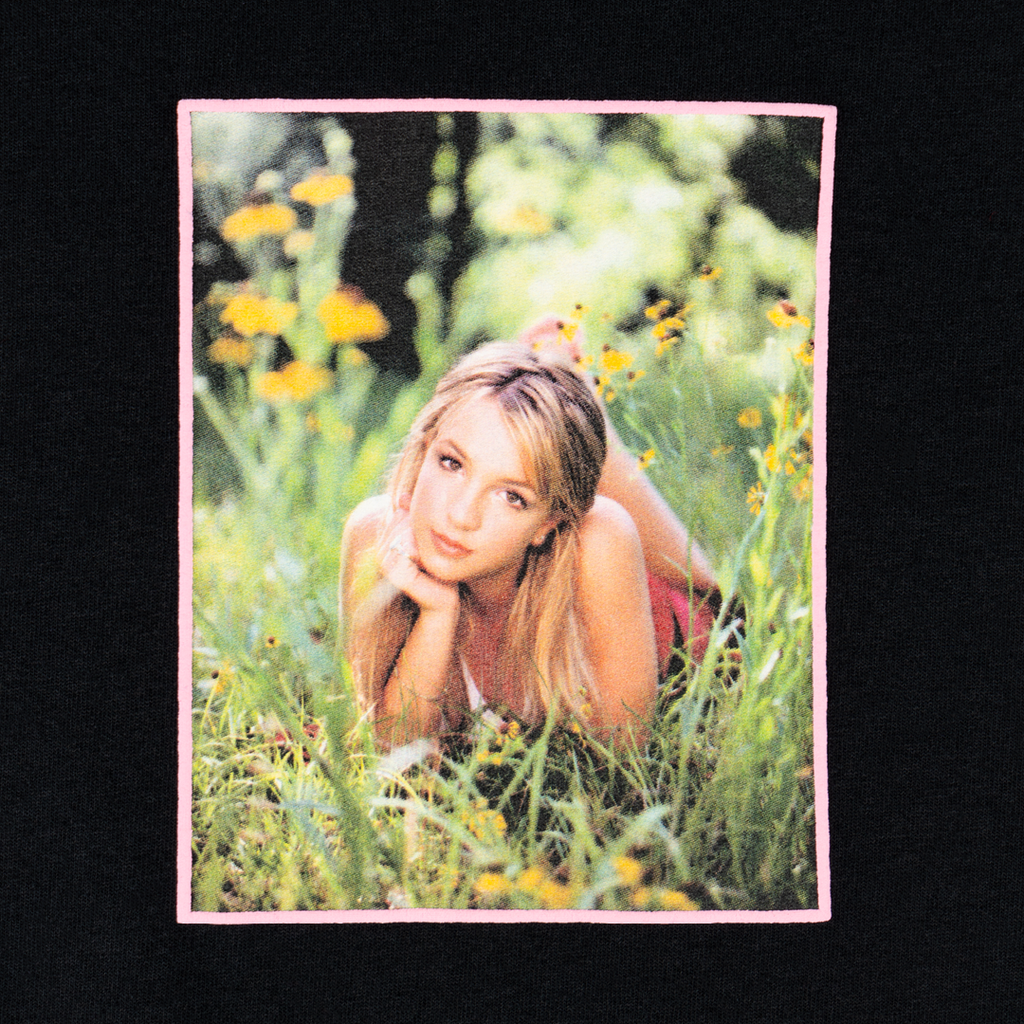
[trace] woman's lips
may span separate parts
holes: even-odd
[[[432,530],[431,535],[433,543],[438,552],[443,555],[450,558],[460,558],[472,553],[469,549],[444,535]]]

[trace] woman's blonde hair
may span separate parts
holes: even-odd
[[[586,384],[574,371],[520,345],[494,341],[469,353],[440,380],[433,396],[414,421],[390,480],[389,493],[395,507],[412,494],[427,451],[443,418],[482,393],[493,397],[524,459],[531,484],[557,524],[543,544],[527,548],[518,587],[501,640],[495,678],[501,693],[521,695],[522,706],[515,709],[528,721],[541,721],[552,703],[577,708],[588,700],[591,677],[583,626],[576,611],[580,524],[593,504],[607,449],[603,412]],[[371,704],[387,681],[397,652],[415,621],[415,605],[401,594],[376,609],[356,632],[353,657],[364,701]],[[468,642],[468,620],[464,599],[457,648]],[[457,652],[450,672],[461,673]]]

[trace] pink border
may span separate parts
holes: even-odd
[[[788,923],[828,921],[831,917],[826,728],[826,446],[827,330],[836,125],[836,107],[826,105],[678,102],[467,100],[425,99],[361,100],[183,100],[178,103],[180,259],[179,556],[179,645],[177,922],[223,925],[246,924],[413,922],[509,923],[513,922],[635,924]],[[224,913],[198,912],[191,910],[191,883],[192,509],[192,217],[190,114],[198,110],[279,112],[508,111],[539,110],[582,113],[763,114],[822,118],[823,124],[816,273],[816,325],[814,375],[815,468],[813,489],[812,560],[814,641],[813,646],[813,713],[817,867],[819,908],[805,911],[745,911],[723,912],[408,910],[318,911]]]

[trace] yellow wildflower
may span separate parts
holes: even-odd
[[[750,513],[755,516],[760,512],[766,495],[759,481],[755,485],[749,488],[746,498],[747,503],[750,507]]]
[[[499,833],[504,834],[507,828],[507,821],[501,813],[496,813],[492,819],[492,823],[494,827]]]
[[[657,892],[657,897],[660,902],[663,909],[667,910],[684,911],[696,911],[700,909],[698,905],[688,896],[682,892],[673,890],[659,889]]]
[[[808,328],[812,325],[808,317],[798,314],[797,308],[791,303],[781,299],[766,315],[773,325],[781,329],[787,329],[798,323]]]
[[[314,246],[315,236],[311,230],[294,230],[285,237],[282,244],[285,254],[291,258],[295,258],[302,253],[309,251]]]
[[[627,856],[614,857],[611,863],[616,872],[620,885],[631,887],[636,886],[641,880],[643,873],[643,865],[635,859]]]
[[[345,364],[352,366],[361,366],[369,363],[369,358],[363,350],[353,346],[348,346],[343,349],[342,358]]]
[[[634,908],[640,910],[647,909],[650,905],[654,894],[651,888],[646,886],[642,886],[633,890],[630,894],[630,901]]]
[[[562,322],[559,332],[560,338],[563,338],[567,344],[572,342],[579,328],[579,324]]]
[[[743,427],[753,429],[759,427],[762,422],[762,415],[759,409],[755,407],[747,407],[740,412],[737,418],[738,424]]]
[[[812,366],[814,361],[813,339],[808,339],[802,343],[799,347],[791,350],[792,355],[797,361],[806,366]]]
[[[345,175],[329,175],[322,169],[313,170],[309,177],[293,186],[289,192],[293,199],[315,206],[326,204],[352,192],[353,188],[352,179]]]
[[[488,747],[483,747],[477,751],[476,758],[481,763],[486,763],[490,757],[490,751]]]
[[[208,355],[211,361],[222,364],[231,364],[241,367],[247,366],[252,360],[254,353],[253,344],[245,339],[225,335],[216,339],[208,348]]]
[[[543,906],[547,909],[567,909],[573,904],[573,892],[570,887],[553,880],[547,880],[541,884],[537,894]]]
[[[296,226],[297,220],[295,212],[289,207],[273,203],[261,203],[245,206],[227,217],[221,227],[221,233],[225,240],[231,242],[243,241],[262,236],[284,236]]]
[[[708,265],[704,265],[701,269],[699,276],[701,280],[709,281],[718,279],[722,273],[721,267],[712,267]]]
[[[618,351],[607,346],[602,352],[599,362],[602,368],[610,373],[614,373],[627,368],[632,364],[634,357],[631,353]]]
[[[280,639],[275,636],[268,636],[266,642],[266,648],[274,648],[280,645]]]
[[[617,396],[617,392],[613,389],[609,388],[604,395],[604,399],[606,404],[610,404],[615,400]]]
[[[649,448],[638,458],[638,465],[641,470],[646,468],[653,461],[656,456],[656,452],[654,448]]]
[[[516,883],[518,888],[522,891],[528,894],[537,894],[546,880],[546,876],[544,872],[541,868],[535,866],[524,870],[519,876]]]
[[[686,323],[678,315],[663,319],[657,327],[667,330],[683,331],[686,327]]]
[[[582,371],[588,369],[594,363],[594,356],[587,354],[580,357],[576,362],[576,369]]]
[[[711,450],[712,457],[721,457],[729,454],[735,450],[735,445],[720,445]]]
[[[323,324],[328,338],[335,343],[347,343],[377,341],[390,331],[390,325],[377,306],[365,298],[361,290],[357,287],[341,284],[323,299],[317,309],[317,316]]]
[[[256,382],[255,387],[258,394],[268,401],[277,404],[292,401],[303,401],[328,388],[330,384],[330,371],[323,367],[318,367],[299,361],[292,361],[281,370],[263,374]]]
[[[518,722],[513,721],[508,725],[507,732],[508,736],[513,739],[519,736],[521,730]]]
[[[663,341],[668,339],[671,328],[667,327],[665,322],[663,321],[657,324],[653,327],[651,332],[652,336],[659,340]]]
[[[629,370],[627,374],[627,388],[631,389],[642,377],[646,375],[646,371],[642,369],[637,370]]]
[[[496,872],[486,872],[478,877],[473,887],[477,895],[484,899],[496,899],[507,893],[510,887],[508,879],[503,875]]]
[[[221,314],[220,320],[229,324],[240,334],[246,337],[251,337],[257,334],[277,335],[293,321],[298,311],[297,303],[283,301],[273,298],[265,298],[253,292],[245,291],[229,300]]]
[[[645,316],[651,319],[656,320],[660,319],[672,304],[669,299],[663,299],[645,309]]]
[[[770,472],[777,472],[780,467],[780,461],[775,444],[770,444],[764,452],[765,462]]]
[[[671,335],[660,340],[655,350],[656,357],[660,357],[667,350],[677,343],[680,339],[678,335]]]
[[[798,501],[804,501],[811,497],[813,492],[812,475],[814,467],[810,467],[807,473],[796,485],[794,489],[794,494]]]

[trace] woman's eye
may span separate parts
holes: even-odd
[[[460,463],[455,457],[443,454],[439,456],[439,462],[442,467],[448,470],[454,471],[460,468]]]
[[[525,509],[527,504],[524,498],[516,492],[512,491],[506,491],[505,494],[507,502],[517,508]]]

